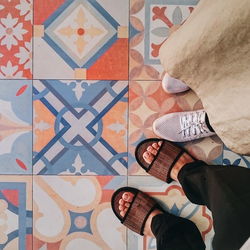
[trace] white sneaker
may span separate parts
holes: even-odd
[[[179,112],[167,114],[155,120],[153,124],[153,130],[156,135],[160,137],[170,141],[181,142],[189,141],[209,136],[216,134],[209,130],[205,121],[205,117],[206,113],[204,110],[196,110],[198,111],[183,112]]]
[[[186,84],[179,80],[172,77],[171,77],[166,73],[163,78],[162,83],[162,88],[163,88],[165,92],[170,93],[172,94],[177,93],[183,92],[189,90],[189,88]]]

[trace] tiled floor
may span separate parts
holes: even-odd
[[[173,213],[193,220],[200,229],[207,245],[207,249],[211,249],[211,240],[213,235],[211,215],[206,208],[193,205],[187,200],[178,184],[169,185],[148,176],[137,165],[133,156],[134,148],[142,139],[154,136],[151,127],[153,120],[165,113],[202,108],[202,104],[192,91],[176,95],[168,95],[161,89],[160,80],[164,72],[158,58],[159,48],[163,41],[189,17],[199,0],[38,0],[1,0],[0,5],[0,219],[0,249],[9,250],[83,250],[111,249],[128,250],[155,249],[155,240],[143,238],[125,229],[113,215],[110,206],[110,198],[114,190],[127,184],[142,189],[165,203],[165,208]],[[184,144],[196,157],[215,164],[233,164],[250,167],[250,157],[240,156],[225,148],[217,136]]]

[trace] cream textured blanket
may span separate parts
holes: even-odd
[[[160,52],[160,59],[166,71],[173,77],[181,80],[190,86],[200,98],[206,111],[208,114],[211,125],[227,147],[236,152],[242,154],[250,154],[250,0],[201,0],[187,21],[175,32],[166,41],[162,46]]]

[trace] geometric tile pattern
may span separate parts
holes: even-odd
[[[0,151],[0,174],[32,174],[32,152],[31,154],[32,146],[32,85],[30,80],[0,80]]]
[[[5,79],[15,78],[16,79],[25,78],[32,79],[32,0],[14,0],[12,1],[2,0],[0,4],[0,47],[1,45],[0,56],[1,63],[0,68],[0,78]]]
[[[200,230],[205,241],[207,249],[212,249],[211,244],[213,234],[211,213],[204,207],[189,203],[178,183],[167,184],[149,176],[139,167],[134,158],[134,149],[141,140],[154,136],[151,125],[155,119],[167,113],[202,109],[202,103],[192,90],[175,95],[166,94],[162,89],[160,82],[163,72],[158,56],[160,46],[188,17],[199,0],[52,0],[0,0],[0,169],[0,249],[8,250],[51,250],[114,249],[125,250],[156,249],[156,242],[151,238],[141,237],[124,228],[113,214],[110,205],[111,194],[119,187],[129,185],[139,188],[158,199],[168,212],[193,220]],[[197,158],[213,164],[231,164],[250,167],[250,157],[238,155],[227,149],[216,135],[212,137],[182,144]]]
[[[250,156],[242,155],[236,154],[238,153],[233,152],[230,150],[225,146],[224,145],[223,156],[223,165],[232,165],[246,167],[246,168],[250,168]]]
[[[25,249],[32,250],[32,177],[28,176],[0,176],[0,216],[1,220],[0,239],[0,249],[11,249],[15,250],[20,249],[24,250]]]
[[[191,91],[182,94],[174,95],[165,93],[161,87],[160,81],[131,81],[129,87],[129,135],[128,144],[129,158],[128,163],[130,175],[145,175],[146,173],[136,162],[134,155],[136,145],[145,138],[157,137],[152,130],[152,125],[153,121],[164,114],[182,111],[202,109],[202,104],[196,95]],[[205,138],[182,144],[190,152],[198,159],[206,161],[207,163],[222,164],[222,157],[223,145],[220,139],[216,136]]]
[[[159,50],[164,41],[177,29],[183,24],[195,7],[199,0],[189,0],[185,1],[179,0],[158,0],[154,1],[148,0],[130,0],[130,57],[130,79],[137,80],[159,80],[162,78],[163,68],[160,64],[159,55]]]
[[[115,189],[126,184],[126,177],[98,176],[77,176],[73,177],[49,176],[35,176],[33,189],[34,195],[33,205],[34,209],[33,230],[34,234],[33,249],[51,249],[55,250],[64,249],[117,249],[126,250],[126,230],[114,216],[110,206],[110,202],[111,196]]]
[[[39,81],[35,81],[33,86],[34,92],[34,155],[33,162],[34,174],[74,174],[79,175],[83,174],[114,175],[126,175],[127,171],[127,143],[126,139],[127,109],[127,99],[126,95],[128,90],[127,82],[117,81],[74,81],[43,80]]]
[[[212,220],[211,213],[206,207],[193,204],[188,200],[179,184],[175,182],[170,185],[164,182],[160,181],[153,177],[149,176],[131,176],[128,181],[128,185],[135,187],[145,192],[160,202],[164,209],[174,215],[186,218],[192,221],[196,224],[200,231],[204,241],[206,245],[206,249],[212,249],[211,243],[214,233],[212,225]],[[143,237],[129,230],[128,235],[128,249],[138,250],[142,249],[151,250],[156,250],[156,240],[152,238],[148,237]]]
[[[104,1],[88,0],[79,0],[73,1],[69,0],[61,1],[57,1],[56,8],[46,8],[50,1],[47,0],[43,1],[39,1],[35,4],[34,21],[35,19],[34,33],[36,37],[34,47],[34,70],[35,78],[44,79],[44,78],[69,79],[128,79],[128,0],[121,0],[113,1],[109,12],[107,9],[109,5]],[[115,13],[120,7],[124,10],[118,17]],[[53,63],[53,67],[51,69],[51,63]],[[49,58],[54,60],[48,61]]]

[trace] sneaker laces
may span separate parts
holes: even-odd
[[[205,122],[205,111],[200,111],[202,112],[196,111],[188,113],[180,117],[180,120],[181,130],[178,134],[182,134],[183,138],[194,137],[198,138],[202,136],[205,133],[209,133],[209,131]]]

